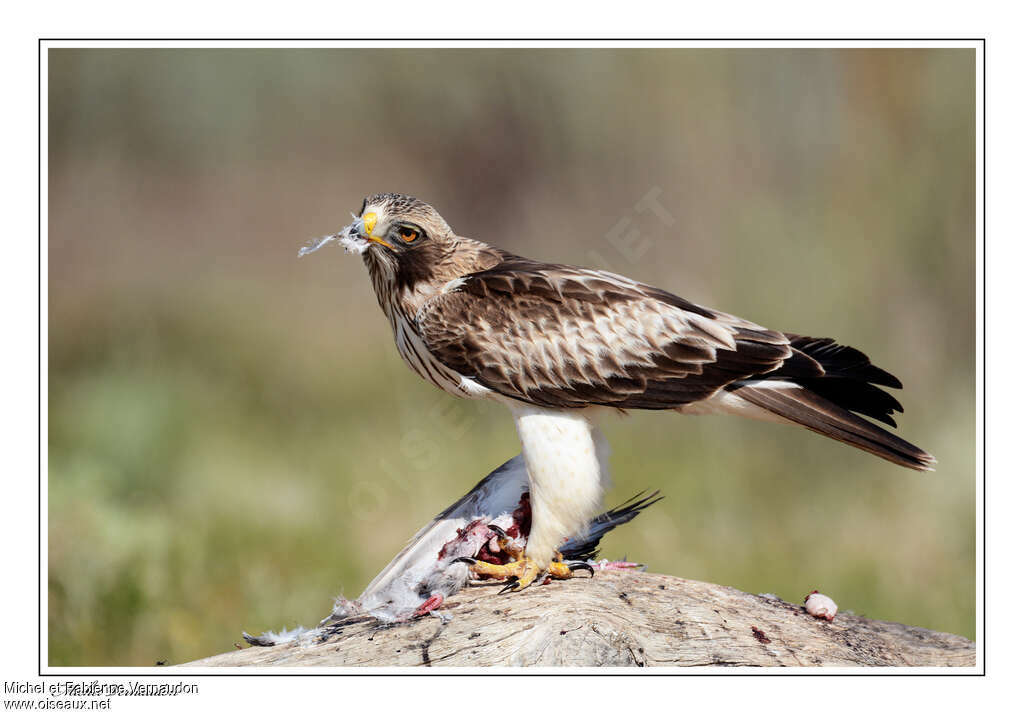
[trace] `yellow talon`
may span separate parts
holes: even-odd
[[[544,569],[536,562],[528,557],[523,557],[507,564],[498,565],[468,558],[455,559],[468,564],[472,573],[480,577],[498,579],[506,581],[506,586],[502,589],[501,593],[508,591],[520,591],[535,582],[542,573],[556,579],[568,579],[573,577],[573,571],[581,569],[588,570],[593,576],[593,569],[588,565],[581,563],[566,563],[559,561],[552,561]]]
[[[572,572],[568,564],[560,561],[555,561],[550,564],[548,568],[548,573],[552,578],[561,579],[567,579],[572,578]]]
[[[541,567],[534,561],[527,557],[525,557],[521,560],[512,563],[519,567],[516,569],[517,573],[510,574],[508,584],[498,593],[503,593],[509,591],[519,591],[530,585],[535,581],[542,571]]]

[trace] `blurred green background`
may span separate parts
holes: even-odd
[[[917,474],[798,429],[725,417],[699,418],[643,413],[602,425],[612,446],[615,483],[609,506],[649,486],[668,498],[605,540],[605,555],[643,560],[652,570],[800,600],[813,587],[830,594],[845,611],[975,636],[975,57],[969,50],[68,50],[49,51],[49,447],[48,620],[50,665],[147,665],[188,660],[231,649],[241,633],[318,622],[341,589],[353,598],[419,526],[519,449],[511,420],[502,407],[451,399],[412,374],[400,361],[360,260],[332,247],[298,261],[298,246],[347,224],[365,194],[407,192],[434,204],[456,231],[535,258],[611,269],[776,329],[834,337],[861,348],[905,382],[900,434],[939,457],[935,474]],[[636,208],[645,196],[666,208],[668,218]]]

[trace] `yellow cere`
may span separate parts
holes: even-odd
[[[372,236],[377,220],[377,216],[375,212],[367,212],[363,217],[363,221],[366,233],[368,236]]]

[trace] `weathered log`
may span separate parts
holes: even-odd
[[[369,620],[347,624],[325,638],[270,647],[252,647],[187,663],[196,666],[810,666],[974,666],[976,644],[963,637],[900,624],[867,619],[849,612],[840,612],[833,622],[813,618],[799,606],[771,597],[748,594],[732,588],[650,573],[604,571],[589,579],[583,577],[498,596],[498,585],[475,585],[464,589],[440,608],[439,615],[385,627]]]

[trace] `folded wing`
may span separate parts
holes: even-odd
[[[605,272],[545,264],[510,256],[495,268],[462,278],[446,292],[426,303],[416,318],[427,349],[443,364],[499,393],[540,407],[568,408],[600,405],[629,409],[670,409],[707,398],[732,382],[775,370],[794,355],[789,339],[781,333],[691,303],[669,293]],[[804,369],[815,375],[825,374],[814,360],[804,359]]]

